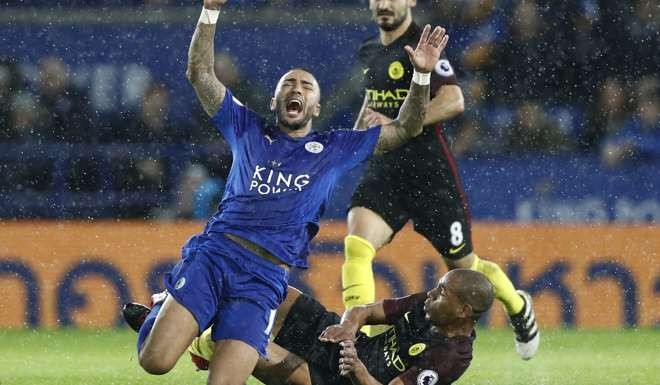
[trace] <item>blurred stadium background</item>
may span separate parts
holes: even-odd
[[[452,37],[447,50],[466,98],[466,113],[444,126],[470,202],[476,251],[506,266],[509,276],[534,295],[543,336],[540,355],[529,363],[517,362],[501,308],[494,309],[484,321],[473,366],[458,384],[650,384],[660,379],[660,226],[660,6],[657,1],[419,0],[414,14],[417,21],[444,25]],[[161,289],[161,276],[173,265],[186,238],[199,230],[219,200],[231,160],[227,146],[207,122],[185,75],[187,48],[202,4],[191,0],[95,0],[87,1],[3,0],[0,9],[0,384],[90,384],[203,383],[204,377],[187,365],[166,378],[151,378],[137,368],[132,337],[119,316],[120,305],[130,300],[146,301],[150,292]],[[324,96],[320,129],[350,126],[361,97],[344,80],[353,69],[360,41],[377,32],[364,0],[233,0],[221,16],[215,47],[225,69],[223,79],[248,106],[263,112],[278,77],[294,65],[310,68],[318,77]],[[340,272],[345,206],[361,174],[358,168],[336,189],[313,254],[311,270],[294,274],[292,283],[340,311]],[[404,294],[429,288],[445,268],[428,243],[407,228],[377,257],[378,297]]]

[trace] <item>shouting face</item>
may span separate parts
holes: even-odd
[[[274,97],[271,101],[271,110],[276,112],[279,125],[290,131],[296,131],[311,127],[311,119],[319,116],[320,110],[320,91],[318,83],[312,74],[302,69],[293,69],[285,74],[279,81],[276,88]]]

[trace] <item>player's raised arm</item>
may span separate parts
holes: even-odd
[[[214,36],[216,28],[216,24],[219,14],[220,7],[225,4],[228,0],[204,0],[204,7],[191,41],[188,54],[188,59],[186,75],[195,90],[198,97],[204,109],[209,116],[213,116],[219,109],[225,96],[226,88],[217,78],[214,71]]]
[[[421,133],[425,116],[425,108],[430,98],[430,75],[448,41],[444,28],[435,27],[431,33],[431,25],[425,25],[416,49],[406,45],[405,49],[414,68],[414,72],[409,92],[399,111],[398,117],[389,123],[383,125],[381,131],[375,151],[378,154],[395,148]]]

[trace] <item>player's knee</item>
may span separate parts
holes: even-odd
[[[354,235],[347,235],[344,240],[346,263],[371,263],[375,254],[375,249],[371,243],[367,239]]]
[[[138,359],[140,366],[147,372],[151,374],[158,375],[166,374],[173,368],[176,363],[176,359],[171,359],[164,355],[156,354],[152,352],[143,350],[139,353]]]
[[[466,263],[462,266],[458,266],[461,267],[467,268],[478,271],[490,277],[494,274],[501,272],[501,268],[495,263],[491,261],[482,259],[477,256],[473,252],[471,261],[465,261]]]
[[[470,253],[470,254],[466,256],[459,259],[453,259],[445,258],[445,262],[449,270],[460,268],[472,269],[475,270],[475,261],[478,259],[474,253]]]
[[[393,229],[390,226],[380,215],[368,209],[361,207],[354,207],[349,211],[347,219],[349,232],[350,235],[357,236],[367,241],[377,249],[378,249],[389,243],[394,233]]]

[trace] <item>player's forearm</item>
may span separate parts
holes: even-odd
[[[192,84],[199,83],[202,76],[208,76],[213,75],[214,55],[214,37],[216,28],[216,24],[208,24],[198,23],[193,35],[189,49],[188,55],[187,72],[187,77]]]
[[[456,85],[446,85],[441,87],[437,95],[427,104],[425,109],[426,114],[423,125],[429,125],[434,124],[448,120],[460,114],[464,111],[464,98],[461,89]]]
[[[366,305],[356,306],[345,311],[342,317],[341,324],[350,323],[356,326],[356,330],[365,325],[373,325],[384,324],[386,321],[382,301],[375,303]]]
[[[224,97],[225,92],[225,88],[216,77],[214,70],[214,37],[216,28],[216,24],[206,24],[198,23],[192,38],[188,54],[188,59],[186,75],[188,79],[193,86],[202,105],[207,114],[212,115],[218,110]]]
[[[410,90],[399,111],[397,119],[400,123],[401,130],[410,138],[417,136],[421,133],[426,112],[426,105],[428,104],[430,97],[430,85],[421,85],[411,80],[411,85]]]
[[[376,148],[375,152],[380,153],[392,150],[418,135],[422,132],[425,115],[425,107],[429,100],[430,90],[430,85],[420,85],[412,81],[410,90],[399,111],[398,117],[394,121],[382,126],[381,133]]]

